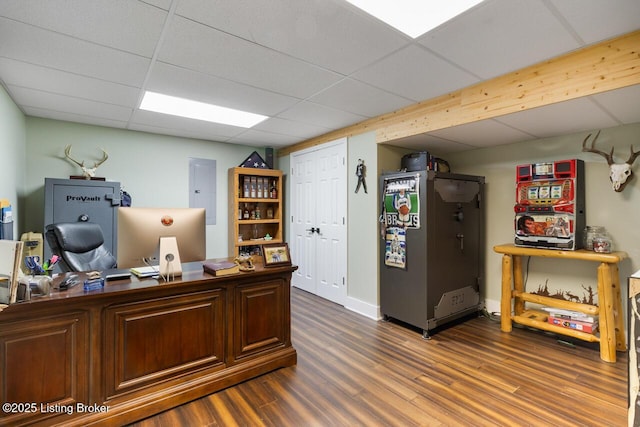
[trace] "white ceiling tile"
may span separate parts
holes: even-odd
[[[227,136],[217,135],[211,132],[205,130],[192,128],[186,129],[176,127],[156,126],[144,124],[132,123],[127,128],[128,130],[161,135],[167,135],[185,138],[198,139],[208,141],[225,142],[230,138]]]
[[[640,122],[640,85],[636,85],[627,88],[610,91],[595,95],[592,98],[622,123],[629,124]]]
[[[552,5],[561,13],[564,18],[586,44],[591,44],[636,30],[639,26],[640,14],[640,1],[636,0],[549,0]]]
[[[173,21],[159,54],[159,60],[230,80],[300,98],[306,98],[339,80],[339,75],[250,42],[190,21],[177,16]]]
[[[305,101],[298,104],[284,112],[278,115],[278,117],[329,128],[339,128],[368,119],[367,117],[328,107],[310,102]]]
[[[340,73],[347,75],[371,63],[408,43],[410,39],[390,27],[381,24],[371,17],[339,1],[298,0],[289,2],[266,0],[257,0],[249,2],[212,2],[208,0],[194,0],[179,3],[175,13],[275,50]]]
[[[416,151],[426,151],[437,156],[443,156],[447,154],[464,151],[476,148],[472,146],[452,141],[451,141],[428,134],[420,134],[391,141],[384,144],[412,149]]]
[[[131,126],[151,126],[160,129],[178,129],[191,132],[199,132],[213,136],[228,138],[242,133],[245,129],[239,127],[186,118],[142,110],[136,110],[131,119]]]
[[[436,97],[473,84],[479,81],[477,78],[417,45],[411,45],[354,74],[351,77],[392,93],[400,95],[417,102]]]
[[[176,96],[264,115],[272,116],[296,104],[299,99],[209,75],[160,62],[154,65],[153,70],[145,89],[169,95]]]
[[[168,12],[138,1],[69,0],[1,0],[0,5],[0,15],[37,27],[46,28],[54,32],[89,41],[94,43],[145,56],[151,58]]]
[[[262,131],[285,135],[287,134],[299,138],[308,139],[328,132],[332,129],[329,128],[301,122],[279,118],[270,118],[258,124],[252,128],[253,130]]]
[[[69,113],[61,111],[34,107],[29,107],[27,106],[22,109],[29,116],[71,122],[114,128],[119,128],[123,129],[126,128],[127,122],[122,120],[113,120],[102,117],[98,117],[75,113]]]
[[[85,116],[103,118],[119,121],[127,121],[131,114],[132,110],[131,108],[62,95],[45,92],[32,89],[8,85],[8,90],[14,100],[24,107],[33,107],[48,110],[57,111]]]
[[[606,128],[616,126],[620,124],[608,114],[587,98],[580,98],[573,100],[549,105],[499,117],[495,120],[540,138],[572,133],[597,128]]]
[[[526,133],[510,127],[493,120],[484,120],[439,130],[431,132],[429,134],[446,140],[453,141],[475,147],[483,147],[506,144],[534,139],[532,135]]]
[[[249,129],[241,134],[229,139],[227,142],[245,145],[249,145],[259,147],[269,147],[278,148],[290,145],[296,142],[297,138],[293,136],[291,136],[261,131],[253,129]]]
[[[366,84],[352,79],[346,78],[309,99],[312,102],[364,116],[371,117],[389,112],[415,103],[409,99],[398,96],[392,93],[383,91]]]
[[[135,108],[140,91],[136,88],[105,81],[27,63],[4,58],[0,58],[0,76],[7,85],[18,86],[68,96]]]
[[[5,57],[90,77],[132,86],[140,86],[144,79],[150,60],[139,56],[109,48],[100,46],[81,40],[6,19],[0,18],[0,51],[0,57]]]
[[[174,0],[139,0],[142,2],[159,8],[165,10],[169,10],[173,1]]]
[[[541,1],[519,0],[488,0],[477,7],[430,32],[418,39],[420,43],[483,79],[495,77],[525,67],[578,48],[579,44]]]

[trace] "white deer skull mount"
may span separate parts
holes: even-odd
[[[624,163],[615,163],[613,159],[614,148],[612,147],[609,154],[594,148],[595,143],[601,131],[598,131],[593,140],[590,147],[587,147],[587,141],[591,136],[591,134],[587,135],[582,144],[583,152],[590,152],[598,154],[605,158],[610,168],[610,178],[614,191],[618,192],[622,192],[626,185],[630,180],[633,175],[632,166],[636,158],[640,155],[640,151],[636,152],[633,151],[633,145],[630,146],[630,158]]]
[[[80,162],[74,159],[70,155],[72,145],[67,145],[65,149],[65,157],[72,161],[74,163],[78,165],[82,169],[84,178],[88,180],[94,177],[96,172],[97,168],[108,159],[108,153],[102,148],[103,156],[101,160],[95,162],[93,167],[89,167],[85,166],[84,161]]]

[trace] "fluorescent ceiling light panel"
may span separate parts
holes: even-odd
[[[446,22],[481,2],[483,0],[346,0],[350,3],[413,38],[417,37]]]
[[[252,127],[268,118],[267,116],[242,111],[177,97],[162,94],[154,92],[146,91],[140,106],[140,109],[172,115],[223,124],[246,128]]]

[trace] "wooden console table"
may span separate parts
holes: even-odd
[[[494,245],[494,251],[503,254],[502,261],[501,331],[511,332],[513,322],[591,342],[600,342],[600,359],[609,362],[616,362],[616,350],[621,351],[626,350],[618,264],[628,256],[625,252],[599,253],[584,250],[568,251],[518,247],[512,244]],[[566,259],[571,259],[598,262],[597,278],[598,305],[593,305],[562,300],[524,292],[522,261],[523,256],[531,256]],[[548,314],[541,310],[525,310],[525,302],[540,304],[546,306],[576,311],[599,316],[599,336],[547,323]],[[511,309],[513,299],[513,315]]]
[[[290,277],[296,266],[264,267],[258,263],[254,272],[215,277],[203,272],[202,263],[183,263],[183,276],[170,282],[135,278],[107,282],[104,288],[85,292],[81,284],[66,290],[8,306],[0,314],[0,397],[3,404],[0,425],[46,425],[50,426],[125,425],[276,369],[294,365],[298,357],[291,343],[290,322]]]

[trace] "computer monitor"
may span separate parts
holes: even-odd
[[[201,261],[206,259],[206,216],[204,208],[160,208],[118,207],[117,258],[118,268],[144,267],[147,263],[155,265],[159,265],[159,243],[161,237],[176,237],[181,262]]]

